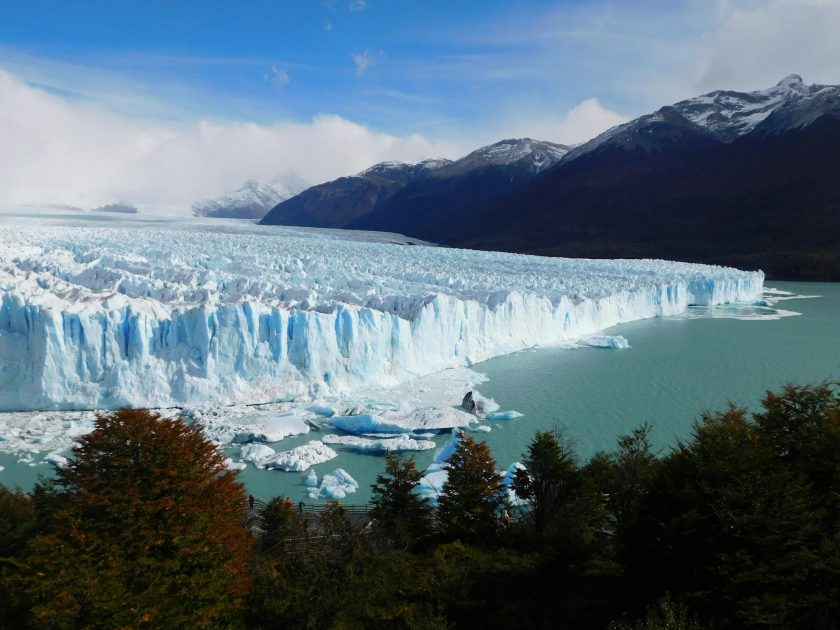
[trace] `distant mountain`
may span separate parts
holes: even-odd
[[[193,204],[192,209],[194,215],[214,218],[262,219],[269,210],[282,201],[297,193],[300,189],[293,189],[277,184],[271,185],[258,182],[254,180],[248,180],[238,189],[214,199],[200,201]]]
[[[678,103],[614,128],[569,153],[561,163],[529,186],[482,208],[476,229],[456,241],[448,238],[444,228],[436,235],[446,243],[486,249],[500,249],[550,255],[598,257],[657,257],[762,268],[772,277],[840,280],[840,86],[805,85],[800,77],[792,74],[770,89],[747,93],[719,91]]]
[[[136,207],[125,203],[114,203],[95,208],[90,211],[95,212],[125,214],[136,214],[140,211]]]
[[[458,224],[468,221],[469,208],[478,207],[515,190],[555,164],[569,151],[569,147],[527,139],[503,141],[480,149],[458,160],[433,159],[413,164],[386,162],[375,165],[352,177],[345,177],[310,188],[276,206],[263,220],[263,224],[289,225],[394,231],[394,226],[410,230],[418,239],[423,234],[438,234],[440,225],[452,221]]]
[[[805,85],[799,75],[789,75],[775,86],[765,90],[746,93],[731,91],[717,91],[664,107],[652,114],[645,115],[610,130],[570,152],[568,161],[600,149],[618,147],[628,150],[656,151],[677,140],[695,136],[728,143],[753,132],[760,135],[775,134],[801,129],[826,112],[837,111],[840,106],[840,90],[837,86]]]
[[[407,178],[383,194],[380,186],[370,186],[363,204],[350,186],[344,186],[342,195],[336,195],[336,182],[356,182],[361,175],[324,184],[317,196],[311,189],[275,208],[265,222],[305,221],[317,215],[320,225],[389,231],[453,246],[559,256],[629,258],[649,257],[708,262],[764,269],[770,277],[840,280],[840,86],[806,85],[798,75],[790,75],[771,88],[753,92],[717,91],[670,105],[614,128],[575,149],[526,140],[503,141],[436,169],[431,176]]]

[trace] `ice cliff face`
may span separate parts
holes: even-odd
[[[552,344],[585,335],[620,322],[679,313],[688,305],[753,300],[762,290],[763,275],[717,267],[656,261],[603,261],[542,258],[509,254],[365,242],[280,228],[232,232],[199,231],[188,227],[85,228],[0,225],[0,410],[114,408],[125,405],[150,406],[207,405],[314,397],[377,384],[394,384],[450,367],[464,365],[539,344]]]

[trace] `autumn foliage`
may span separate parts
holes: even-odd
[[[96,430],[81,439],[67,467],[57,469],[56,481],[43,483],[34,494],[48,516],[45,531],[30,543],[28,591],[33,602],[32,615],[35,626],[120,628],[124,627],[187,628],[226,626],[237,615],[250,586],[248,556],[252,540],[244,524],[245,491],[233,472],[227,471],[222,457],[196,426],[187,424],[181,419],[165,419],[145,410],[124,409],[98,418]]]

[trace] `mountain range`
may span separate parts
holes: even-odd
[[[769,89],[752,92],[718,91],[670,105],[609,130],[575,148],[527,139],[503,141],[476,151],[457,161],[432,160],[413,165],[384,162],[353,176],[314,186],[272,208],[262,223],[394,231],[445,245],[546,255],[603,258],[660,258],[718,263],[765,270],[769,277],[840,280],[840,86],[806,85],[798,75],[790,75]]]
[[[567,146],[524,139],[503,141],[477,150],[458,160],[433,159],[413,164],[394,162],[379,163],[355,175],[311,187],[295,197],[279,204],[263,219],[262,224],[271,224],[375,230],[392,232],[391,225],[406,226],[416,234],[426,234],[440,241],[440,225],[455,213],[464,215],[518,189],[558,162],[570,150]]]

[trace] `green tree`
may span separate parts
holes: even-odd
[[[477,441],[470,436],[462,435],[453,453],[447,461],[448,478],[443,487],[438,510],[440,520],[448,534],[468,540],[477,541],[486,541],[493,537],[496,531],[499,510],[506,508],[506,495],[502,476],[496,470],[496,463],[486,443]]]
[[[418,495],[416,489],[423,474],[416,470],[414,458],[401,459],[396,454],[389,454],[386,459],[385,473],[377,476],[376,481],[372,486],[371,515],[375,520],[378,530],[400,545],[405,546],[430,532],[431,508],[428,500]]]
[[[783,464],[806,475],[820,502],[826,509],[826,516],[831,521],[827,524],[840,534],[840,439],[840,392],[836,387],[823,384],[815,386],[786,385],[780,393],[768,392],[762,402],[763,411],[754,415],[757,434]]]
[[[646,535],[638,538],[637,566],[646,564],[643,573],[647,582],[676,592],[699,613],[726,628],[751,628],[830,627],[838,612],[840,570],[836,536],[825,528],[825,512],[803,471],[786,465],[743,410],[733,407],[723,413],[705,414],[694,430],[693,439],[681,445],[665,459],[646,510]]]
[[[281,497],[274,497],[260,511],[260,519],[262,531],[259,541],[263,551],[274,550],[280,547],[292,545],[299,539],[305,538],[307,534],[307,526],[303,515],[297,507],[293,506],[289,500]]]
[[[516,494],[531,506],[526,517],[532,524],[538,545],[542,546],[545,531],[562,510],[570,505],[577,497],[580,487],[579,473],[572,448],[555,432],[537,432],[529,445],[527,454],[523,458],[524,468],[516,471],[512,487]]]
[[[704,626],[697,619],[689,613],[686,607],[674,602],[667,596],[658,602],[656,606],[649,607],[645,617],[634,624],[626,622],[612,622],[608,630],[703,630]]]
[[[35,491],[43,508],[49,511],[49,529],[30,544],[28,591],[33,603],[32,619],[36,627],[69,628],[152,627],[156,628],[227,627],[236,620],[250,581],[248,558],[252,540],[244,526],[246,494],[235,473],[226,470],[224,458],[204,436],[200,428],[178,419],[164,419],[145,410],[125,409],[98,417],[95,430],[81,439],[66,467],[57,469],[55,482],[45,482]]]

